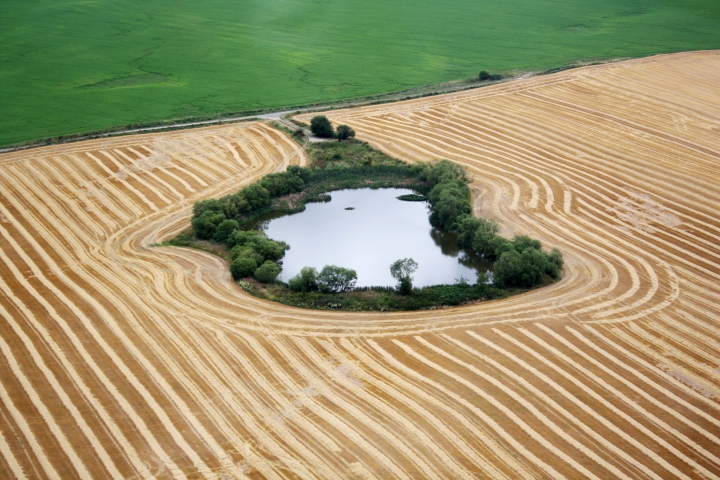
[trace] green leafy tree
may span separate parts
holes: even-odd
[[[311,131],[315,136],[323,138],[334,138],[334,133],[332,125],[330,121],[327,117],[323,115],[312,117],[311,122]]]
[[[397,289],[400,294],[407,295],[411,293],[413,287],[412,283],[413,277],[413,273],[418,269],[418,263],[411,258],[403,258],[405,259],[400,259],[391,264],[390,269],[391,274],[398,282]]]
[[[318,289],[317,278],[318,274],[316,269],[312,267],[304,267],[298,274],[289,280],[288,285],[289,289],[295,291],[300,291],[304,293]]]
[[[513,241],[514,247],[519,253],[523,253],[525,251],[529,249],[541,250],[542,246],[540,241],[525,235],[520,236],[515,236]]]
[[[456,222],[456,226],[458,237],[458,246],[463,247],[473,247],[473,241],[476,231],[480,225],[481,219],[474,217],[471,213],[466,215],[461,215]]]
[[[249,241],[254,238],[262,234],[262,232],[256,231],[252,231],[236,230],[231,233],[227,238],[226,243],[231,249],[237,246],[243,246]]]
[[[192,219],[191,223],[196,236],[202,240],[208,240],[212,239],[219,224],[221,224],[226,218],[223,213],[217,213],[211,210],[205,210],[202,214]]]
[[[275,281],[280,272],[280,267],[274,262],[270,260],[267,260],[255,270],[254,274],[254,278],[258,281],[262,283],[271,283]]]
[[[250,258],[243,256],[241,256],[234,259],[230,265],[230,269],[233,279],[237,280],[241,278],[252,276],[257,268],[257,263],[254,258]]]
[[[260,183],[268,192],[271,198],[301,191],[304,188],[305,184],[301,177],[292,174],[288,172],[282,172],[280,173],[274,173],[266,175],[260,182]]]
[[[424,172],[426,181],[432,186],[434,186],[444,181],[450,181],[454,183],[465,185],[469,182],[465,168],[460,165],[454,163],[447,160],[441,160],[441,161],[430,164]]]
[[[220,223],[217,227],[213,236],[213,241],[220,243],[225,243],[229,235],[234,231],[239,229],[239,225],[236,220],[232,220],[226,219]]]
[[[475,252],[489,258],[496,258],[495,249],[496,248],[493,242],[499,230],[499,225],[493,220],[482,218],[478,219],[477,227],[473,233],[472,243],[472,247]]]
[[[251,210],[255,210],[269,205],[270,194],[260,183],[254,183],[244,188],[239,192],[249,204]]]
[[[286,245],[276,241],[267,238],[263,236],[258,236],[248,241],[245,245],[245,247],[249,248],[261,255],[266,260],[276,261],[283,257],[286,249]]]
[[[194,217],[200,217],[204,212],[209,211],[214,213],[218,213],[223,211],[223,205],[221,201],[216,199],[209,199],[197,202],[193,206],[193,213]]]
[[[245,246],[237,245],[231,249],[231,259],[234,260],[241,257],[253,259],[257,265],[261,265],[265,260],[262,255],[249,248]]]
[[[546,272],[548,263],[547,256],[544,252],[530,247],[521,254],[522,274],[521,274],[519,283],[521,287],[529,288],[541,283],[542,279]]]
[[[341,125],[337,127],[336,136],[339,141],[345,140],[352,137],[355,137],[355,132],[352,128],[347,125]]]
[[[488,243],[489,249],[488,251],[492,251],[492,255],[490,257],[499,259],[502,254],[506,252],[514,250],[516,251],[512,242],[500,236],[495,235]]]
[[[441,187],[445,184],[438,184],[430,193],[428,196],[433,195],[435,199],[435,203],[431,199],[432,211],[429,221],[434,225],[451,231],[456,222],[457,218],[463,215],[469,214],[471,209],[469,202],[466,200],[464,192],[457,188],[449,188],[437,191],[438,187]]]
[[[357,279],[357,272],[354,270],[332,265],[326,265],[317,276],[317,284],[320,291],[327,293],[335,293],[350,290],[355,286]]]
[[[561,252],[557,248],[553,248],[551,252],[548,256],[548,260],[546,273],[552,277],[556,279],[560,276],[564,262],[563,256]]]
[[[512,249],[501,254],[493,266],[494,277],[493,279],[495,284],[500,287],[508,287],[517,286],[522,270],[521,254],[514,249]]]
[[[547,255],[543,252],[534,248],[530,248],[521,253],[514,249],[506,252],[501,255],[494,265],[494,282],[501,287],[516,287],[529,288],[541,283],[543,276],[547,269]]]

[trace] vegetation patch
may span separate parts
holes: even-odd
[[[423,195],[413,194],[404,194],[406,195],[401,195],[397,197],[396,198],[402,201],[417,202],[422,202],[427,201],[427,197]]]
[[[494,221],[472,216],[469,181],[464,168],[446,160],[428,163],[406,164],[372,148],[367,143],[351,140],[308,145],[311,167],[288,166],[286,172],[270,174],[234,193],[221,198],[204,200],[194,205],[192,227],[165,244],[198,248],[229,260],[231,274],[244,290],[254,295],[291,305],[304,307],[358,310],[411,310],[455,305],[501,297],[550,283],[560,276],[563,263],[562,254],[555,248],[548,254],[542,250],[540,241],[522,235],[509,240],[497,235],[500,226]],[[259,216],[270,213],[291,213],[303,210],[307,202],[330,201],[330,191],[366,187],[375,188],[411,188],[422,193],[397,197],[407,201],[428,201],[431,207],[430,222],[435,227],[457,234],[459,247],[473,250],[494,262],[492,279],[487,279],[484,272],[479,272],[476,285],[469,285],[466,278],[457,279],[456,284],[413,289],[412,276],[419,265],[411,258],[400,259],[389,266],[392,275],[398,282],[395,288],[382,287],[355,289],[356,271],[329,264],[319,271],[312,267],[306,267],[286,284],[276,280],[282,268],[278,265],[289,245],[268,238],[262,231],[242,230],[243,226]]]

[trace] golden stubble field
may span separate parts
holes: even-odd
[[[59,478],[597,478],[718,478],[720,471],[720,57],[716,51],[658,57],[584,68],[446,96],[327,113],[335,123],[347,123],[376,147],[407,161],[447,158],[469,167],[477,213],[503,221],[504,234],[528,234],[564,251],[566,266],[562,282],[507,300],[452,309],[396,314],[354,314],[293,309],[255,299],[234,286],[222,260],[199,251],[150,246],[187,227],[193,202],[232,191],[272,171],[308,161],[297,144],[264,123],[252,123],[80,143],[0,154],[0,477]]]

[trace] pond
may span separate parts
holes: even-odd
[[[492,267],[491,263],[476,255],[457,248],[456,235],[436,229],[430,225],[428,203],[401,201],[397,196],[416,193],[408,189],[367,189],[331,191],[332,201],[324,203],[308,203],[304,211],[296,214],[272,214],[261,217],[243,227],[248,230],[262,230],[272,239],[286,242],[290,247],[282,261],[282,272],[278,278],[286,282],[307,265],[319,269],[326,265],[335,265],[356,270],[358,277],[357,286],[394,286],[397,282],[390,274],[389,266],[396,260],[411,257],[420,265],[414,276],[414,286],[419,287],[442,284],[453,284],[462,276],[471,284],[475,283],[478,269],[484,272]]]

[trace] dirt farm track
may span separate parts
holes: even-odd
[[[398,314],[354,314],[293,309],[252,298],[232,283],[225,263],[200,251],[150,245],[187,228],[193,201],[226,194],[266,174],[308,160],[298,145],[279,131],[260,122],[70,144],[0,154],[0,478],[405,478],[634,478],[720,478],[720,52],[698,52],[595,66],[445,96],[327,113],[334,123],[348,123],[363,140],[407,161],[448,158],[471,170],[476,213],[502,221],[505,234],[528,234],[564,251],[567,265],[560,283],[506,300],[449,309]]]

